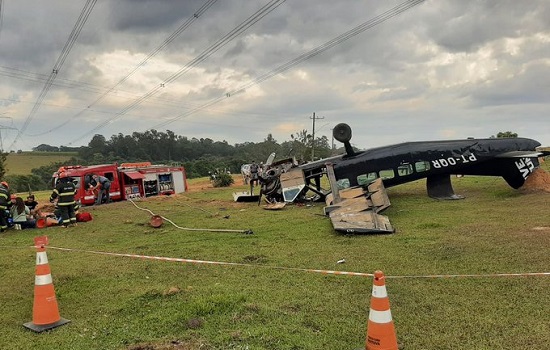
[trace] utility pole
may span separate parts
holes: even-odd
[[[314,161],[315,143],[315,123],[316,119],[324,119],[324,117],[316,117],[315,112],[313,112],[313,116],[309,118],[313,120],[312,137],[312,153],[311,160]]]

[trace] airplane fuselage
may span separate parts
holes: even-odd
[[[389,187],[424,178],[449,174],[501,176],[514,188],[519,188],[532,171],[538,166],[538,157],[534,151],[541,143],[527,138],[492,138],[490,139],[472,139],[445,141],[408,142],[365,150],[352,155],[347,154],[307,164],[301,166],[306,177],[319,173],[318,168],[327,162],[333,163],[336,179],[345,187],[363,185],[379,177],[383,180],[385,186]]]
[[[356,152],[350,144],[352,130],[347,124],[341,123],[333,128],[333,137],[343,143],[347,153],[296,166],[287,160],[281,164],[291,165],[284,168],[280,165],[267,171],[266,176],[262,178],[262,191],[269,203],[313,200],[326,202],[325,214],[329,216],[336,231],[347,233],[394,232],[389,220],[380,213],[390,205],[385,188],[425,178],[428,196],[438,199],[459,199],[463,197],[454,193],[451,181],[451,175],[467,175],[500,176],[513,188],[520,188],[529,176],[539,165],[539,157],[550,155],[550,147],[541,147],[539,142],[526,138],[498,138],[437,141],[408,142]],[[329,190],[323,188],[321,177],[328,176]],[[313,192],[314,196],[306,197],[309,191]]]

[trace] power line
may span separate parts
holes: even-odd
[[[260,83],[276,75],[291,69],[296,65],[301,63],[310,58],[325,51],[354,36],[406,10],[423,2],[425,0],[408,1],[386,12],[382,15],[376,17],[312,50],[286,63],[267,73],[260,76],[246,84],[226,93],[218,98],[205,104],[199,106],[193,107],[185,113],[159,124],[154,127],[171,124],[177,120],[197,112],[206,108],[210,108],[215,104],[227,98],[246,91],[247,88]],[[178,79],[177,73],[183,75],[192,67],[191,63],[195,60],[198,64],[208,57],[206,50],[202,60],[199,60],[200,56],[186,65],[172,77]],[[154,93],[160,89],[157,86],[152,93],[148,95],[142,96],[138,103],[130,107],[133,108],[147,99],[151,98]],[[120,112],[116,117],[111,119],[107,124],[121,117]],[[217,52],[216,48],[212,53]],[[390,11],[394,11],[393,15]],[[387,17],[383,17],[385,14]]]
[[[140,103],[149,98],[168,84],[176,80],[213,54],[264,17],[287,0],[272,0],[259,10],[220,39],[204,51],[167,79],[157,86],[127,106],[121,111],[117,115],[115,118],[104,121],[68,144],[71,144],[85,137],[94,133],[109,124],[120,118],[131,109],[139,105]]]
[[[22,70],[18,68],[8,67],[4,66],[0,66],[0,76],[5,76],[11,78],[33,82],[47,82],[49,78],[49,75],[43,74]],[[62,79],[57,77],[55,81],[56,82],[52,82],[52,86],[62,87],[70,89],[78,89],[89,92],[98,93],[104,90],[105,87],[90,83],[68,79]]]
[[[379,24],[380,24],[425,1],[426,0],[409,0],[377,16],[313,49],[293,59],[274,69],[239,87],[232,91],[228,92],[223,95],[185,113],[179,115],[168,120],[154,125],[151,129],[157,129],[168,125],[178,120],[186,117],[220,102],[228,98],[244,92],[249,88],[253,86],[261,83],[279,74],[289,70],[295,66],[319,54],[324,52],[341,43]]]
[[[281,113],[253,112],[246,112],[225,108],[209,108],[208,110],[217,114],[247,116],[246,115],[252,116],[271,117],[281,115]],[[197,106],[183,106],[177,101],[158,97],[153,98],[159,102],[152,104],[152,106],[173,107],[173,109],[189,108],[194,108]],[[76,110],[81,108],[81,106],[72,106],[49,103],[41,103],[45,106],[69,110]],[[0,98],[0,101],[15,102],[27,104],[33,103],[33,102],[24,100],[17,98]],[[116,115],[117,112],[107,110],[95,109],[87,109],[91,112],[109,115]],[[143,114],[130,113],[132,114],[126,114],[135,117],[144,118],[147,116]],[[27,136],[32,136],[28,134],[23,134]],[[238,126],[239,124],[232,126]]]
[[[4,76],[16,79],[34,82],[46,82],[48,79],[48,75],[36,73],[10,67],[0,66],[0,76]],[[63,87],[69,89],[78,89],[86,92],[99,93],[105,91],[106,87],[90,83],[67,79],[61,79],[58,76],[51,86]],[[114,90],[116,95],[122,98],[129,99],[134,99],[140,96],[140,94],[129,91],[117,89],[118,90]],[[175,107],[182,108],[181,101],[158,96],[153,98],[165,105],[168,103]],[[91,110],[92,104],[86,106],[85,110]],[[39,136],[32,134],[24,134],[27,136]],[[128,96],[122,96],[119,94],[124,94]],[[48,104],[42,103],[43,106]],[[7,101],[11,99],[3,99]]]
[[[167,38],[163,42],[163,43],[150,53],[139,63],[124,77],[113,86],[104,92],[95,100],[82,110],[58,125],[44,132],[30,135],[28,136],[39,136],[44,135],[60,128],[84,114],[88,109],[96,104],[120,85],[127,81],[131,76],[148,62],[154,56],[174,40],[186,29],[214,4],[218,0],[208,0],[189,18],[174,32]]]
[[[40,106],[45,97],[52,85],[54,80],[59,72],[81,31],[95,5],[97,0],[87,0],[85,5],[63,49],[55,64],[53,69],[28,117],[26,119],[22,127],[17,134],[14,140],[10,146],[10,150],[14,146],[21,136],[26,130]]]
[[[0,0],[0,40],[1,38],[2,29],[3,23],[3,17],[4,9],[3,0]]]

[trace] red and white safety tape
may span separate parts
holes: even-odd
[[[372,273],[355,272],[331,270],[313,269],[302,268],[282,267],[266,265],[248,264],[243,263],[225,262],[201,260],[180,258],[175,258],[122,253],[117,253],[76,249],[57,247],[47,246],[47,248],[56,250],[97,254],[120,257],[125,257],[152,260],[176,262],[198,264],[235,266],[248,267],[256,267],[292,271],[297,271],[323,274],[328,275],[341,275],[367,277],[374,277]],[[550,276],[550,272],[528,272],[526,273],[504,273],[482,274],[471,274],[431,275],[398,275],[396,276],[386,275],[385,278],[440,278],[473,277],[514,277],[537,276]]]
[[[138,258],[141,259],[167,261],[197,264],[218,265],[234,266],[253,267],[259,267],[283,270],[298,271],[320,273],[324,274],[345,275],[369,277],[373,277],[372,273],[349,272],[343,271],[323,270],[299,268],[281,267],[265,265],[260,265],[229,262],[224,262],[201,260],[192,259],[176,258],[130,254],[83,250],[49,246],[46,248],[66,251],[70,251],[104,255],[122,257]]]

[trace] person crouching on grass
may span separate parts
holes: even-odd
[[[32,217],[30,209],[25,205],[23,199],[20,197],[16,197],[14,205],[11,206],[10,212],[15,228],[17,229],[36,228],[36,221]]]
[[[50,197],[50,202],[53,203],[57,198],[57,205],[61,215],[62,220],[60,224],[64,227],[72,226],[76,225],[76,219],[74,207],[75,205],[75,198],[76,189],[74,184],[64,171],[58,174],[58,182]]]
[[[32,215],[34,216],[36,213],[36,208],[38,204],[39,203],[35,200],[35,196],[33,194],[29,194],[24,202],[24,203],[30,210]]]

